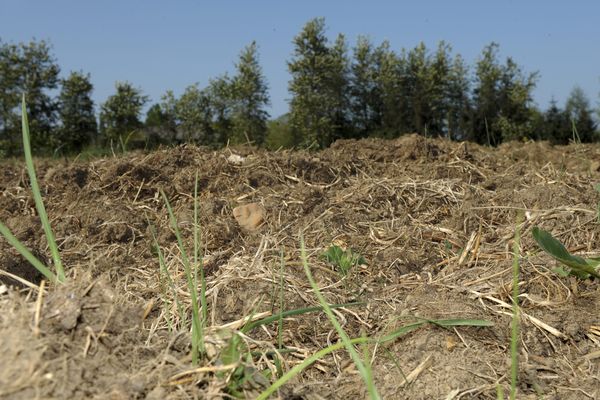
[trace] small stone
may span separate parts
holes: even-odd
[[[251,231],[257,230],[264,222],[265,216],[265,212],[261,205],[257,203],[249,203],[251,204],[242,205],[237,207],[233,209],[233,213],[234,217],[240,226],[244,229]]]
[[[227,159],[228,162],[235,165],[241,165],[244,163],[245,159],[245,158],[239,155],[235,154],[231,154]]]

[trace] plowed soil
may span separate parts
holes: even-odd
[[[280,312],[280,287],[286,310],[319,305],[302,267],[299,238],[303,235],[311,270],[329,303],[361,302],[335,311],[349,337],[380,337],[420,318],[439,319],[465,318],[492,321],[494,326],[444,328],[429,324],[385,344],[367,347],[377,388],[384,399],[496,399],[498,386],[509,392],[513,246],[515,230],[520,228],[520,313],[518,399],[600,399],[600,289],[598,281],[561,277],[551,271],[557,264],[537,247],[530,232],[535,225],[549,231],[576,254],[589,257],[600,251],[599,194],[593,187],[600,181],[600,145],[551,146],[545,143],[510,143],[495,149],[410,135],[394,140],[340,141],[322,152],[265,151],[246,147],[213,150],[191,146],[84,161],[39,160],[36,165],[43,196],[68,276],[65,284],[47,283],[4,239],[0,238],[0,399],[139,399],[254,398],[283,372],[340,339],[324,313],[316,312],[285,318],[279,339],[277,321],[237,336],[243,354],[228,366],[225,354],[247,318],[257,319]],[[190,357],[190,298],[181,255],[160,190],[164,191],[174,209],[188,254],[193,254],[193,187],[198,174],[199,215],[207,298],[206,354],[195,368]],[[276,395],[282,399],[366,399],[364,383],[344,349],[324,357],[283,386]],[[35,208],[23,162],[0,163],[0,220],[42,260],[50,264],[50,254]],[[366,263],[353,267],[346,276],[321,256],[333,244],[362,254]],[[233,215],[235,206],[257,202],[265,212],[265,224],[253,232],[240,228]],[[179,303],[160,268],[151,229],[155,229]],[[276,353],[280,338],[286,350]]]

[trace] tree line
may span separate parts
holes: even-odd
[[[272,148],[285,147],[325,148],[337,139],[374,137],[395,138],[407,132],[494,145],[511,140],[547,140],[556,144],[599,141],[600,137],[594,117],[595,110],[581,88],[575,86],[562,109],[554,99],[546,110],[540,110],[533,102],[532,94],[538,79],[538,72],[527,73],[509,56],[501,63],[498,44],[492,43],[485,47],[474,65],[470,66],[443,41],[432,51],[422,43],[411,49],[393,50],[388,40],[376,45],[366,37],[359,37],[354,47],[349,49],[345,36],[341,33],[332,41],[327,36],[324,18],[316,18],[308,22],[293,40],[294,50],[287,64],[291,78],[289,82],[289,113],[272,120],[266,110],[270,103],[267,82],[260,65],[257,45],[254,41],[240,52],[233,77],[225,74],[210,80],[206,88],[193,83],[177,98],[170,89],[142,115],[150,99],[139,88],[128,82],[116,82],[114,93],[96,108],[92,98],[93,86],[90,75],[80,71],[71,72],[64,77],[47,41],[14,44],[0,41],[0,157],[20,154],[20,100],[23,92],[26,96],[34,150],[39,154],[76,154],[88,148],[151,148],[188,142],[215,147],[245,143]]]

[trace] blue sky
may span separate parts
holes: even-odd
[[[139,1],[54,1],[0,0],[0,38],[6,42],[28,41],[33,38],[50,40],[64,76],[73,69],[90,73],[95,87],[94,98],[98,104],[114,92],[114,82],[127,80],[139,87],[155,101],[169,88],[180,94],[187,85],[197,82],[204,86],[210,78],[234,70],[234,64],[241,49],[253,40],[257,41],[264,73],[269,83],[272,105],[269,111],[275,117],[287,111],[287,85],[289,77],[286,62],[292,53],[292,40],[306,21],[317,16],[325,16],[330,38],[342,31],[352,46],[359,34],[368,35],[376,44],[387,38],[394,49],[410,48],[422,41],[432,50],[440,40],[445,40],[472,65],[485,45],[493,41],[500,43],[500,57],[512,56],[526,71],[539,71],[540,77],[534,98],[544,110],[553,96],[562,104],[575,84],[581,86],[596,107],[600,85],[600,1],[458,1],[311,1]]]

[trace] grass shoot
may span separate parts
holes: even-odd
[[[352,268],[358,265],[365,264],[366,260],[359,254],[350,249],[343,249],[336,245],[332,245],[324,252],[322,256],[326,261],[335,266],[344,277],[348,275]]]
[[[600,258],[583,258],[579,256],[573,255],[569,252],[561,242],[556,239],[548,232],[536,227],[532,228],[532,234],[539,247],[563,265],[553,269],[554,272],[564,277],[572,275],[582,279],[587,279],[591,277],[600,278]]]
[[[320,290],[313,278],[308,263],[303,235],[300,238],[301,250],[301,258],[305,273],[309,281],[314,293],[331,323],[333,325],[341,339],[344,346],[349,353],[361,376],[366,384],[369,395],[372,400],[381,398],[376,389],[371,371],[371,369],[366,367],[365,363],[369,360],[362,360],[360,356],[354,347],[354,345],[346,333],[333,313],[331,308],[320,291]]]
[[[514,400],[516,397],[519,365],[518,364],[518,352],[519,330],[520,321],[519,294],[519,285],[520,265],[519,261],[520,255],[520,226],[521,216],[518,215],[513,246],[513,265],[512,272],[513,278],[512,282],[513,290],[512,297],[513,311],[511,327],[511,381],[510,400]]]
[[[167,208],[171,226],[174,230],[182,259],[191,299],[192,313],[192,365],[198,365],[200,352],[204,353],[204,348],[202,347],[204,343],[203,331],[199,316],[198,293],[197,281],[194,277],[191,263],[184,246],[178,223],[168,199],[164,192],[161,189],[161,194]]]
[[[23,93],[22,102],[22,129],[23,145],[27,170],[36,208],[42,224],[46,238],[47,243],[51,253],[55,270],[55,274],[28,250],[12,233],[4,224],[0,222],[0,232],[15,249],[35,268],[49,280],[55,282],[64,282],[65,278],[65,274],[57,244],[47,215],[36,176],[31,150],[29,126],[26,107],[25,96]]]

